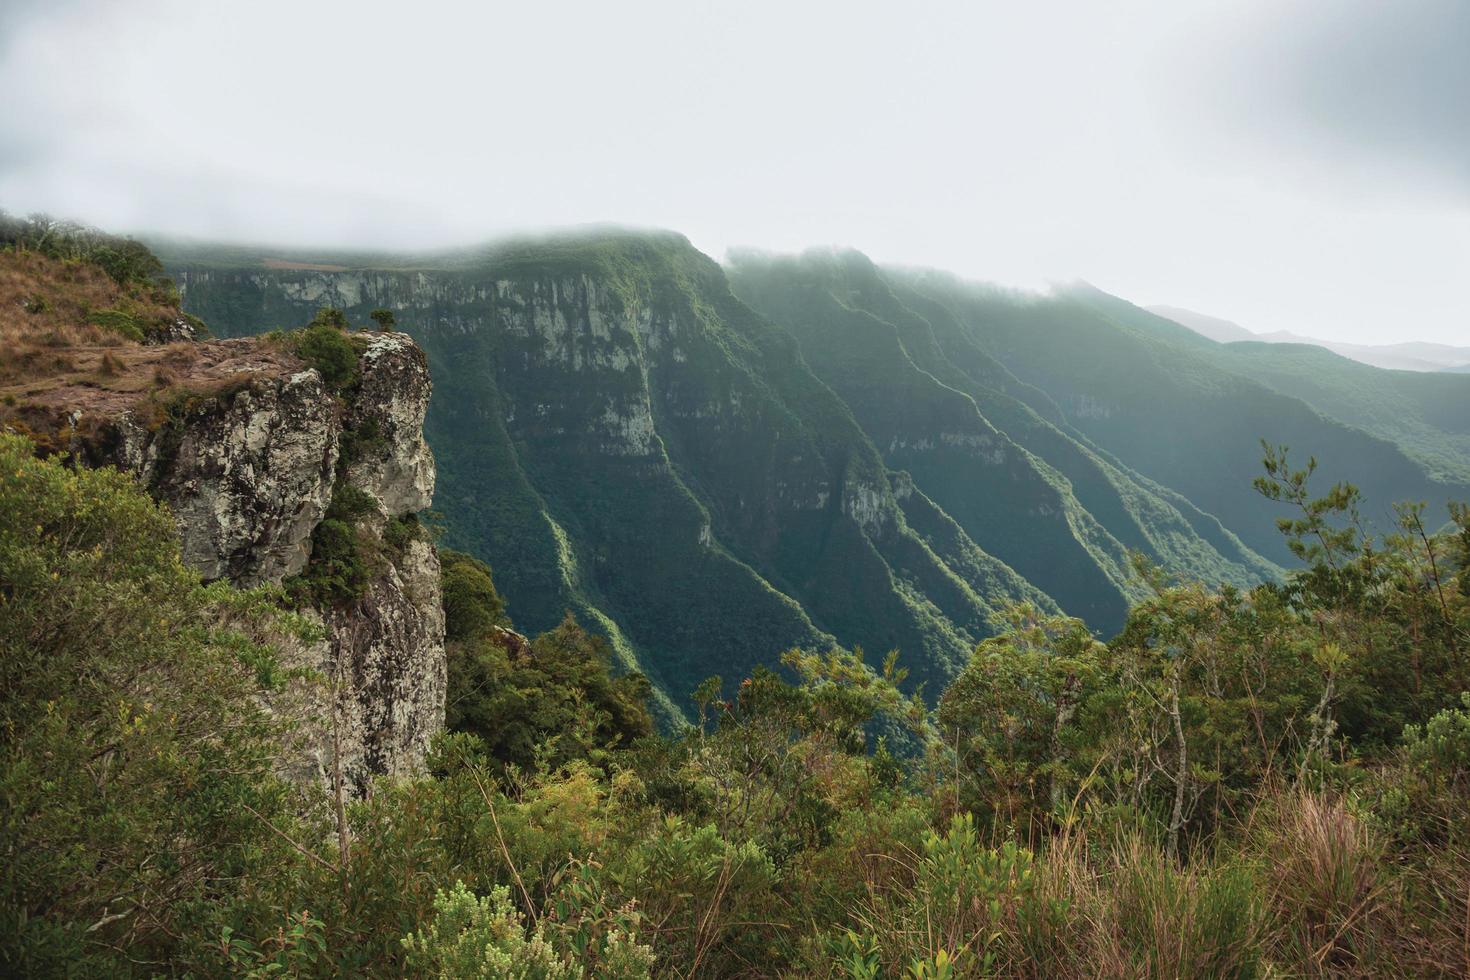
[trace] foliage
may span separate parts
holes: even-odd
[[[495,887],[487,898],[477,898],[458,881],[451,891],[435,895],[435,917],[424,933],[411,933],[403,939],[409,969],[419,975],[460,978],[505,978],[509,980],[572,980],[586,976],[587,950],[568,950],[553,926],[544,919],[528,928],[511,902],[508,887]],[[596,976],[610,980],[635,980],[648,977],[652,959],[651,952],[631,935],[616,932],[604,943],[595,962]]]
[[[492,626],[509,626],[504,603],[494,587],[489,566],[471,556],[449,549],[441,549],[439,554],[447,640],[451,642],[463,642],[482,638],[488,635]]]
[[[997,617],[998,635],[981,643],[969,665],[943,694],[937,713],[943,739],[957,753],[956,766],[968,777],[961,792],[967,807],[989,815],[1003,826],[1043,829],[1069,804],[1087,764],[1081,744],[1079,710],[1090,698],[1102,672],[1103,648],[1080,620],[1045,615],[1029,604],[1020,604]]]
[[[120,286],[143,285],[172,295],[174,306],[179,301],[171,281],[165,278],[162,263],[144,244],[132,239],[119,238],[74,222],[61,221],[44,214],[33,214],[25,219],[14,218],[0,210],[0,246],[37,252],[52,258],[91,263],[99,267]]]
[[[273,630],[304,631],[303,623],[273,612],[271,596],[202,585],[180,562],[172,517],[116,471],[72,471],[34,457],[25,439],[0,435],[0,735],[4,748],[0,774],[6,859],[0,872],[0,964],[12,975],[131,972],[126,956],[147,964],[188,955],[186,937],[234,900],[258,874],[271,872],[281,850],[263,821],[279,814],[288,796],[272,775],[273,755],[281,735],[254,696],[285,679],[269,643]]]
[[[1109,643],[1036,597],[1001,609],[931,713],[893,653],[878,665],[827,641],[788,648],[778,669],[722,667],[687,698],[698,723],[655,732],[647,679],[620,669],[614,646],[570,615],[531,640],[512,631],[490,567],[456,551],[441,552],[448,647],[448,724],[422,776],[381,781],[345,808],[345,835],[319,794],[289,790],[272,775],[281,731],[259,704],[287,679],[272,637],[305,625],[278,610],[280,594],[204,587],[180,565],[170,517],[114,471],[74,472],[33,458],[28,442],[0,439],[0,724],[6,865],[0,869],[0,963],[8,973],[356,976],[1087,977],[1464,975],[1463,913],[1470,899],[1469,511],[1435,531],[1417,506],[1401,507],[1394,531],[1378,536],[1355,516],[1360,494],[1347,484],[1317,496],[1314,473],[1268,447],[1259,493],[1287,511],[1281,527],[1303,568],[1250,590],[1174,578],[1142,554],[1131,563],[1133,604]],[[341,602],[404,530],[361,535],[373,498],[339,482],[304,582]],[[685,607],[684,642],[704,625]],[[626,592],[618,601],[684,602]]]
[[[306,569],[289,583],[289,588],[298,598],[319,606],[351,603],[363,597],[380,564],[376,538],[363,523],[363,519],[377,510],[377,503],[364,491],[340,480],[336,485],[327,511],[312,533],[310,557]]]
[[[358,354],[342,328],[333,323],[318,320],[291,336],[294,352],[318,371],[327,387],[335,393],[354,387],[359,378]]]
[[[449,679],[445,722],[451,730],[473,733],[483,740],[494,758],[526,769],[538,764],[557,766],[578,757],[602,762],[611,748],[627,745],[653,731],[646,703],[648,682],[636,673],[612,677],[606,644],[569,616],[560,626],[530,641],[497,626],[496,596],[487,576],[477,583],[472,575],[457,574],[452,609],[446,588],[446,620],[453,632],[448,643]],[[451,565],[451,574],[481,571],[461,561]]]

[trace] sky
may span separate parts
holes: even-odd
[[[1280,330],[1360,344],[1411,340],[1470,343],[1470,0],[1112,0],[1101,2],[673,0],[465,2],[380,0],[0,0],[0,207],[17,214],[41,210],[115,230],[282,244],[411,249],[473,243],[521,231],[604,222],[676,229],[717,259],[733,246],[782,251],[829,245],[856,247],[882,263],[934,266],[977,279],[1033,288],[1080,278],[1141,304],[1167,303],[1233,320],[1259,333]]]

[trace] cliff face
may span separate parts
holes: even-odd
[[[319,677],[298,683],[280,698],[279,709],[299,716],[298,736],[283,765],[298,777],[330,780],[339,761],[348,786],[360,793],[374,774],[407,774],[421,769],[429,742],[443,727],[445,688],[444,624],[437,552],[413,517],[431,504],[436,470],[422,430],[432,386],[424,353],[403,333],[347,335],[358,362],[356,382],[336,392],[280,338],[173,343],[165,347],[123,347],[71,357],[72,372],[27,389],[11,416],[34,431],[49,429],[52,444],[93,465],[113,464],[133,475],[172,510],[179,526],[183,561],[207,579],[224,579],[238,586],[282,583],[308,603],[302,613],[322,626],[319,642],[286,647],[287,666],[311,667]],[[355,501],[348,532],[363,575],[353,591],[325,594],[311,588],[321,533],[339,494]]]
[[[158,428],[129,411],[114,419],[117,445],[103,460],[131,472],[171,507],[178,522],[184,561],[207,579],[225,578],[241,586],[280,581],[305,569],[311,553],[311,536],[330,504],[342,426],[339,408],[315,370],[301,370],[282,377],[261,376],[236,392],[202,399]]]
[[[674,235],[536,248],[431,271],[175,268],[189,308],[226,333],[259,324],[303,322],[318,305],[340,306],[357,323],[375,306],[392,308],[430,355],[437,384],[427,426],[444,474],[436,505],[447,517],[450,543],[489,561],[516,623],[531,634],[555,627],[567,609],[608,638],[624,666],[650,676],[665,720],[675,720],[690,691],[708,675],[742,676],[793,646],[860,645],[879,654],[898,647],[914,678],[937,692],[989,629],[988,616],[1010,599],[1027,599],[1054,610],[1051,600],[974,541],[915,486],[891,472],[844,403],[808,369],[793,339],[734,298],[719,267]]]

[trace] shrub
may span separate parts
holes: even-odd
[[[589,964],[598,980],[637,980],[649,977],[654,958],[649,947],[639,944],[633,933],[614,929],[599,938],[594,949],[583,932],[562,930],[545,918],[531,924],[512,904],[508,886],[495,887],[486,898],[478,898],[458,880],[448,892],[440,891],[434,899],[435,916],[424,931],[407,935],[402,941],[409,968],[423,976],[509,980],[552,980],[588,977]],[[578,922],[578,909],[566,905],[557,919],[562,922]]]
[[[439,892],[434,899],[435,916],[425,930],[403,937],[409,967],[424,976],[467,978],[504,978],[508,980],[555,980],[559,978],[580,978],[583,974],[579,966],[562,957],[538,928],[532,930],[529,938],[523,918],[510,901],[508,887],[496,887],[487,898],[478,898],[458,881],[449,892]]]
[[[358,356],[350,341],[342,331],[334,326],[321,323],[316,323],[301,331],[295,338],[294,349],[297,355],[318,371],[329,390],[340,392],[355,386],[359,377]]]
[[[448,549],[440,549],[442,591],[446,620],[446,639],[453,641],[466,641],[480,638],[487,634],[492,626],[508,625],[504,602],[495,588],[488,565],[466,554]]]
[[[116,309],[94,310],[88,317],[89,322],[114,332],[131,341],[142,342],[145,337],[145,327],[135,316],[123,310]]]
[[[0,862],[0,975],[131,975],[134,962],[180,962],[189,952],[190,930],[290,863],[265,820],[284,819],[284,790],[271,773],[282,732],[259,707],[260,682],[281,676],[266,637],[289,622],[272,612],[268,597],[218,584],[206,587],[182,565],[173,517],[117,470],[71,470],[33,456],[34,446],[24,438],[0,434],[0,754],[5,859]]]

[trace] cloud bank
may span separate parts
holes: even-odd
[[[672,0],[514,4],[259,1],[249,5],[153,0],[12,0],[0,9],[0,208],[53,211],[119,229],[299,244],[418,248],[473,242],[523,229],[605,221],[677,228],[714,255],[744,243],[782,250],[832,243],[859,247],[880,261],[930,265],[1020,286],[1079,276],[1140,302],[1173,303],[1229,318],[1258,331],[1287,330],[1353,341],[1470,340],[1470,303],[1459,288],[1470,268],[1470,59],[1470,7],[1458,0],[1248,0],[1225,8],[1198,0],[1034,4],[937,2],[906,8],[874,3]]]

